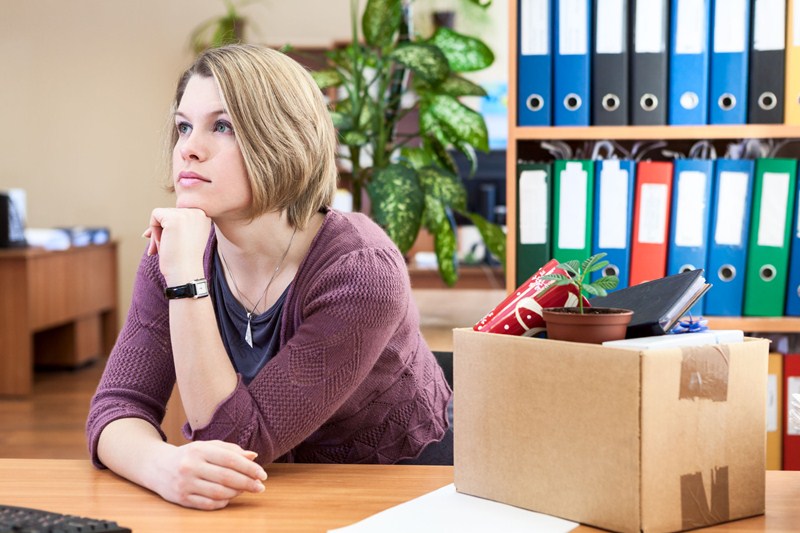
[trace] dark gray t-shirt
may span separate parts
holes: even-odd
[[[288,288],[283,292],[272,307],[260,314],[252,317],[251,324],[253,347],[249,346],[245,340],[245,333],[247,325],[247,311],[235,297],[227,283],[218,253],[214,253],[214,273],[212,283],[212,293],[216,317],[223,344],[237,372],[241,374],[245,383],[249,383],[278,350],[280,343],[280,325],[283,307]]]

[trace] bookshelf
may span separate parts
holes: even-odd
[[[598,126],[576,127],[517,127],[517,60],[518,0],[508,0],[509,25],[508,56],[509,69],[508,98],[508,120],[509,124],[506,163],[507,247],[506,264],[506,291],[511,293],[516,287],[516,263],[517,217],[516,200],[517,196],[516,163],[519,158],[536,151],[533,146],[544,140],[558,140],[574,142],[597,140],[635,141],[644,140],[665,140],[680,143],[689,143],[699,140],[723,141],[745,139],[791,139],[800,138],[800,126],[777,124],[713,125],[693,126],[618,126],[612,127]],[[739,329],[750,332],[800,333],[800,317],[707,317],[711,328],[726,329]]]

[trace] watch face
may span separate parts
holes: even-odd
[[[203,280],[199,281],[196,281],[194,285],[195,287],[195,293],[199,296],[208,294],[208,290],[207,281]]]

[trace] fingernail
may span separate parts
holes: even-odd
[[[262,469],[259,473],[259,478],[262,480],[266,480],[267,478],[267,473]]]
[[[259,481],[260,482],[256,482],[255,490],[259,493],[263,492],[265,490],[265,486]]]

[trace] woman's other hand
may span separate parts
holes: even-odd
[[[159,482],[155,490],[166,500],[187,507],[205,510],[223,509],[231,500],[244,492],[259,493],[265,490],[263,482],[268,476],[262,467],[255,462],[256,453],[242,449],[238,445],[221,441],[197,441],[177,447],[172,447],[158,458]]]

